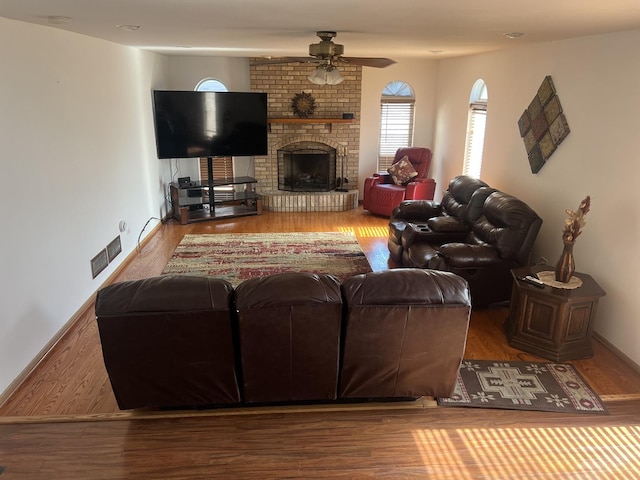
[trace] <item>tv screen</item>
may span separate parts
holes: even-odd
[[[176,158],[267,155],[267,93],[241,92],[208,92],[155,90],[153,95],[157,153],[159,158]]]

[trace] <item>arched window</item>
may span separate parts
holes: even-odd
[[[415,97],[412,89],[406,82],[398,81],[392,81],[386,85],[382,93],[381,100],[380,135],[378,166],[378,171],[385,171],[391,164],[398,148],[412,146],[413,142],[414,112]]]
[[[487,87],[484,80],[480,79],[475,82],[470,95],[470,102],[467,129],[463,169],[463,174],[476,178],[480,178],[484,143],[488,97]]]
[[[222,157],[214,159],[213,164],[213,178],[229,178],[234,176],[233,165],[233,161],[232,157]],[[203,92],[227,92],[228,88],[220,81],[213,78],[205,78],[196,85],[195,90]],[[200,158],[200,177],[202,181],[208,178],[208,163],[206,158]],[[216,193],[216,198],[222,200],[225,193],[231,196],[233,191],[233,187],[215,187]]]
[[[216,79],[212,78],[207,78],[200,81],[196,86],[195,91],[200,91],[227,92],[228,90],[226,86],[220,81]]]

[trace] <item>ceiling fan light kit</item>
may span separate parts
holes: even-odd
[[[253,65],[297,62],[300,63],[320,63],[309,76],[308,80],[315,84],[322,85],[336,85],[344,81],[344,78],[335,65],[342,63],[349,65],[353,65],[366,66],[378,68],[384,68],[397,62],[387,58],[359,57],[347,57],[343,56],[344,49],[343,45],[335,43],[331,40],[337,36],[336,32],[332,31],[318,31],[317,36],[322,40],[318,43],[309,45],[309,57],[294,57],[270,58],[254,61]]]
[[[344,81],[344,76],[340,73],[336,67],[331,64],[322,64],[315,68],[313,72],[307,77],[309,81],[315,84],[320,85],[335,85],[339,84]]]

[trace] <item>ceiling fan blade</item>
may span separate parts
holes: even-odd
[[[317,58],[311,57],[274,57],[272,58],[263,58],[255,59],[251,61],[251,65],[281,64],[290,63],[315,63],[319,61]]]
[[[338,61],[349,64],[356,65],[366,66],[380,68],[384,68],[393,64],[396,63],[394,60],[386,58],[364,57],[339,57]]]

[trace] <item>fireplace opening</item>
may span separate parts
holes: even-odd
[[[322,192],[334,190],[336,186],[336,150],[329,147],[322,150],[311,148],[302,148],[291,150],[283,149],[278,151],[278,189],[293,192]]]

